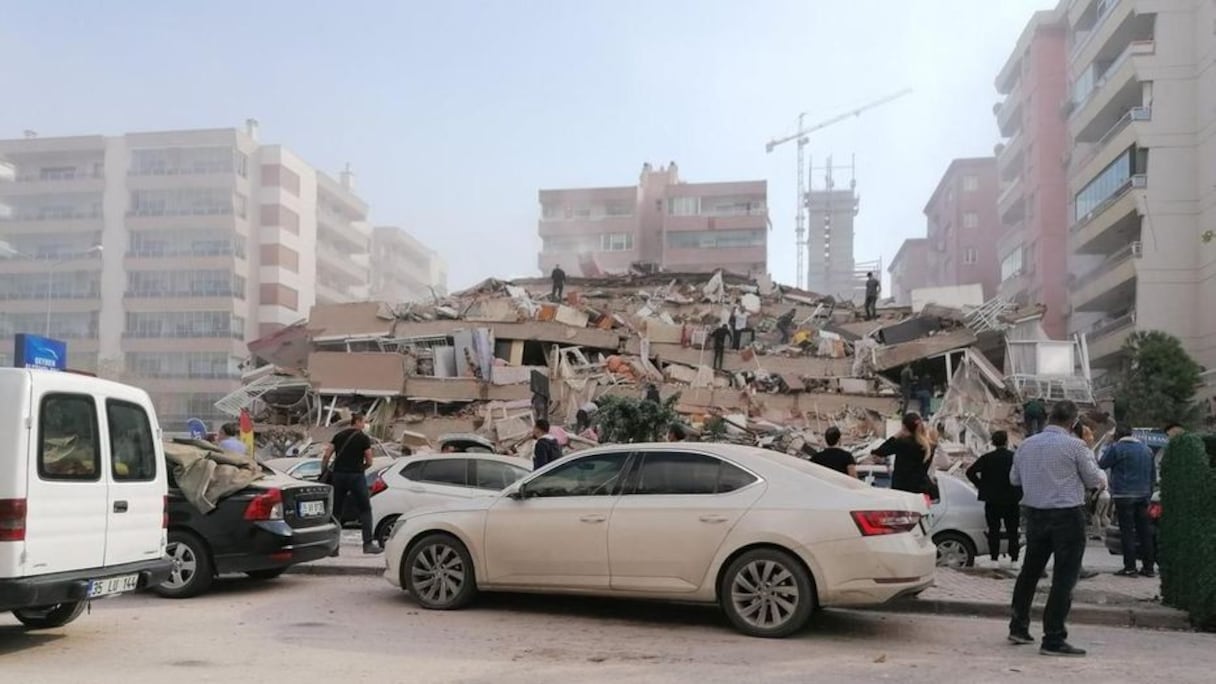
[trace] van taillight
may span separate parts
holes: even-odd
[[[0,499],[0,542],[11,541],[24,541],[26,532],[27,503],[26,499]]]
[[[276,488],[267,491],[257,496],[249,502],[244,514],[244,519],[249,521],[283,520],[283,503],[281,490]]]
[[[162,512],[162,529],[168,529],[169,525],[168,497],[167,495],[163,497]]]

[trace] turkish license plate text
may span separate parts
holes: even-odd
[[[138,574],[132,574],[123,576],[101,579],[91,580],[88,589],[88,597],[93,598],[132,591],[137,588],[139,578]]]
[[[325,501],[305,501],[298,504],[299,515],[302,517],[319,517],[325,515]]]

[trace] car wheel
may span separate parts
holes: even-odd
[[[165,553],[174,564],[170,577],[153,590],[161,596],[168,598],[189,598],[205,592],[211,585],[214,579],[213,565],[207,548],[199,538],[192,534],[180,531],[170,531]]]
[[[815,609],[816,599],[813,581],[802,564],[789,553],[774,549],[758,549],[742,554],[730,564],[723,576],[719,590],[720,604],[727,617],[736,629],[750,636],[776,638],[788,636],[803,628]]]
[[[63,626],[73,621],[82,614],[86,606],[84,601],[55,604],[50,606],[36,607],[14,610],[12,615],[29,629],[50,629]]]
[[[937,566],[957,569],[974,566],[976,551],[974,543],[963,534],[955,532],[943,532],[933,538],[937,553]]]
[[[423,608],[438,610],[448,610],[461,608],[469,604],[477,593],[476,580],[471,557],[464,545],[452,536],[445,534],[431,534],[412,546],[406,555],[402,570],[402,585]]]
[[[399,518],[399,515],[390,515],[383,519],[376,528],[374,536],[375,540],[383,550],[386,546],[388,540],[391,535],[393,527]]]
[[[271,580],[279,577],[288,569],[284,567],[282,568],[278,568],[249,571],[245,573],[248,577],[258,580]]]

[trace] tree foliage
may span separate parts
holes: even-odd
[[[1216,509],[1211,505],[1216,498],[1216,473],[1211,466],[1202,440],[1194,434],[1183,434],[1172,439],[1166,448],[1162,461],[1161,503],[1163,512],[1160,527],[1159,548],[1163,602],[1190,613],[1192,622],[1198,627],[1211,630],[1216,629],[1216,536],[1212,532],[1216,527]]]
[[[680,395],[676,394],[668,398],[660,404],[640,398],[624,396],[605,396],[597,400],[599,407],[595,415],[595,422],[601,443],[631,443],[660,441],[665,438],[668,428],[679,419],[674,408]]]
[[[1202,368],[1186,352],[1177,338],[1162,331],[1142,331],[1133,334],[1124,345],[1130,361],[1116,382],[1115,407],[1116,420],[1129,425],[1158,427],[1173,420],[1186,425],[1193,424],[1199,417],[1199,409],[1194,399]]]

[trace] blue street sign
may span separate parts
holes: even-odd
[[[206,425],[201,419],[195,418],[190,418],[187,422],[187,427],[191,438],[201,440],[207,438],[207,429]]]
[[[19,333],[14,337],[14,366],[20,368],[37,368],[51,370],[66,370],[67,356],[67,348],[65,342],[31,334]]]

